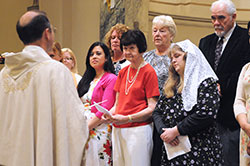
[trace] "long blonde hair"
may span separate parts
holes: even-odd
[[[184,80],[182,80],[180,76],[176,71],[171,62],[171,64],[169,68],[169,75],[167,81],[165,83],[164,88],[164,92],[167,98],[169,98],[173,97],[176,92],[179,93],[181,93],[184,85]],[[176,51],[180,51],[184,52],[178,45],[174,45],[170,50],[169,56],[172,62],[172,56]],[[186,59],[187,53],[185,53],[184,57],[183,57],[186,62]]]
[[[77,62],[76,56],[75,55],[71,49],[69,48],[63,48],[61,49],[62,55],[66,52],[68,52],[70,55],[74,64],[73,69],[72,67],[71,72],[76,73],[78,73]]]

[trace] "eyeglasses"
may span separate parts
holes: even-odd
[[[51,25],[51,30],[55,33],[56,33],[57,29],[55,26]]]
[[[56,33],[57,29],[54,25],[53,28],[54,33]]]
[[[52,58],[56,56],[53,54],[48,55]]]
[[[67,61],[65,60],[69,61],[74,60],[70,57],[71,58],[66,57],[68,58],[63,58],[63,61]]]

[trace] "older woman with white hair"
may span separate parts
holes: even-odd
[[[175,37],[177,29],[175,24],[171,16],[159,15],[161,16],[157,16],[153,19],[152,26],[152,34],[154,45],[157,48],[147,52],[143,55],[145,61],[149,63],[154,69],[156,72],[158,79],[159,87],[161,95],[164,83],[167,80],[168,76],[168,69],[170,64],[170,60],[168,56],[168,54],[171,44],[173,41]],[[151,161],[151,165],[157,166],[160,165],[161,157],[161,153],[162,139],[161,141],[160,136],[156,131],[156,129],[154,129],[153,138],[154,145],[153,150]]]

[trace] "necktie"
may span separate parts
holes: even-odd
[[[215,60],[214,67],[216,71],[222,54],[222,49],[224,36],[222,36],[218,42],[217,41],[215,52]]]

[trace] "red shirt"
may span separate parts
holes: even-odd
[[[117,106],[115,112],[115,114],[127,115],[131,115],[135,113],[139,112],[148,107],[147,100],[149,98],[155,97],[160,95],[159,90],[157,76],[155,71],[151,65],[147,64],[141,68],[136,79],[134,83],[130,88],[131,83],[127,83],[127,90],[130,86],[128,94],[126,96],[125,91],[126,82],[128,71],[130,65],[122,69],[119,73],[114,89],[117,92],[119,92],[119,97]],[[145,125],[150,123],[152,121],[147,121],[145,122],[141,122],[129,123],[120,125],[116,125],[114,124],[115,127],[123,128],[128,127],[140,126]],[[137,69],[130,68],[130,74],[129,72],[130,79],[128,80],[132,80],[131,77],[132,75],[132,78],[136,75]]]

